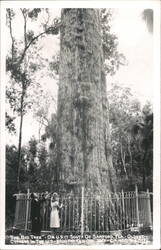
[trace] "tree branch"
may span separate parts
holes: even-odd
[[[51,26],[44,31],[40,33],[36,36],[31,39],[27,45],[27,38],[25,33],[24,38],[24,48],[22,53],[17,62],[14,62],[13,58],[14,56],[15,44],[15,40],[13,36],[12,29],[12,20],[11,11],[9,8],[8,10],[9,24],[10,34],[12,42],[12,65],[15,67],[19,67],[19,66],[22,62],[25,56],[26,52],[34,42],[35,41],[40,37],[45,34],[47,34],[51,31],[52,34],[52,30],[56,29],[60,27],[61,23],[56,20],[54,23],[54,26]],[[25,9],[20,8],[21,11],[24,19],[24,31],[26,31],[27,13],[23,10]],[[49,17],[48,18],[49,20]],[[48,20],[47,21],[48,23]]]
[[[8,10],[9,22],[9,26],[10,34],[12,42],[12,50],[11,48],[12,52],[12,62],[13,64],[14,50],[15,44],[14,46],[15,42],[15,40],[13,36],[12,29],[12,23],[11,12],[9,8]]]
[[[25,48],[22,54],[20,59],[19,60],[16,64],[17,66],[21,64],[25,56],[26,51],[27,51],[34,41],[36,40],[44,34],[46,34],[50,31],[51,27],[48,28],[48,29],[43,32],[42,32],[33,38],[28,44]],[[57,28],[60,27],[60,23],[59,23],[53,28]]]
[[[27,45],[27,40],[26,36],[27,30],[27,17],[26,13],[22,8],[21,10],[24,20],[24,50]]]

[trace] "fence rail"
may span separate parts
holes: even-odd
[[[80,196],[75,196],[61,197],[61,202],[63,205],[59,212],[60,218],[60,228],[61,232],[78,232],[82,234],[85,232],[106,232],[116,230],[122,230],[126,229],[130,227],[141,226],[143,227],[152,226],[152,215],[151,208],[152,198],[150,195],[149,191],[145,192],[138,193],[137,186],[135,192],[128,192],[112,193],[107,195],[103,197],[95,196],[85,196],[83,189]],[[31,230],[30,214],[31,208],[31,204],[30,193],[26,194],[16,194],[16,205],[15,218],[14,225],[18,228],[27,230]],[[44,211],[43,216],[41,216],[42,224],[42,230],[46,231],[50,230],[50,207],[49,205],[50,201],[46,199],[46,208]]]

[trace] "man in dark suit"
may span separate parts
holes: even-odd
[[[37,195],[33,193],[31,195],[31,224],[32,222],[31,233],[34,235],[40,235],[41,228],[40,223],[40,202]]]

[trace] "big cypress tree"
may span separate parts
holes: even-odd
[[[104,69],[104,59],[101,34],[101,26],[99,16],[99,10],[93,9],[63,9],[61,13],[60,44],[60,55],[59,82],[58,101],[57,120],[58,124],[57,129],[57,173],[56,178],[57,182],[67,190],[73,190],[81,185],[85,187],[86,192],[102,193],[115,190],[117,185],[116,180],[115,173],[112,162],[110,139],[108,107],[108,103],[106,95],[106,79]]]

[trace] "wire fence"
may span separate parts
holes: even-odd
[[[60,232],[77,232],[82,234],[86,232],[103,232],[107,232],[115,230],[124,230],[131,227],[147,227],[152,226],[152,195],[148,192],[150,191],[138,193],[137,186],[135,191],[131,192],[110,193],[103,197],[97,196],[88,196],[84,195],[84,190],[83,188],[80,196],[72,196],[61,197],[62,208],[59,210],[60,222]],[[30,193],[26,194],[16,194],[16,205],[14,226],[21,229],[27,230],[31,229],[30,213],[31,209],[31,204]],[[45,206],[41,215],[42,231],[50,231],[50,201],[48,198],[45,202]]]

